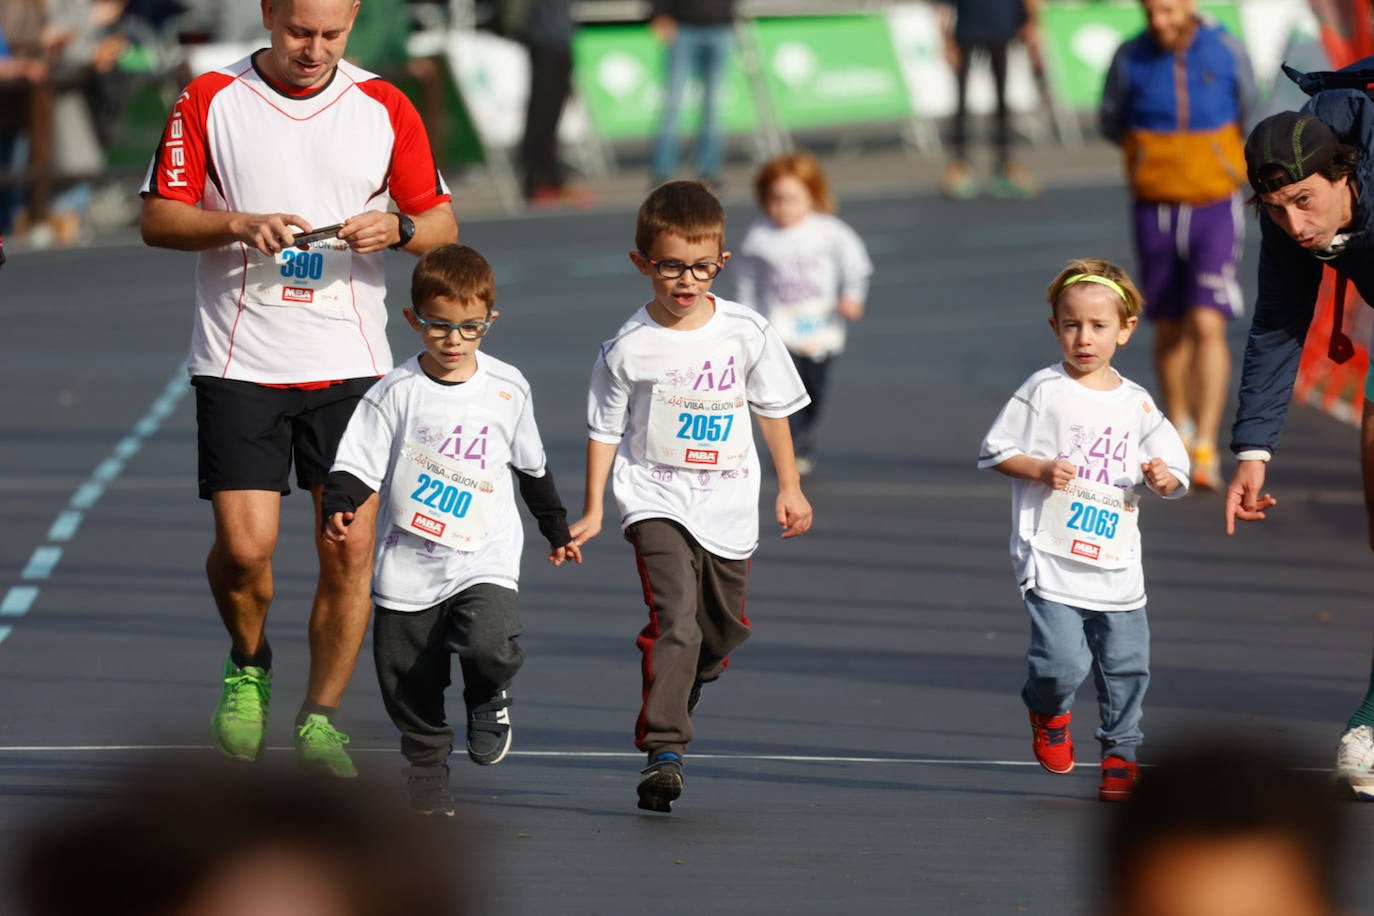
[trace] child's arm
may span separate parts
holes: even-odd
[[[550,545],[549,561],[556,567],[569,559],[581,564],[581,551],[570,534],[567,523],[567,514],[557,490],[551,469],[545,466],[545,474],[537,477],[514,468],[521,497],[537,521],[539,529]]]
[[[854,322],[863,319],[873,265],[862,239],[847,223],[837,220],[839,246],[840,294],[837,304],[837,313],[847,321]]]
[[[1039,482],[1053,489],[1065,489],[1070,481],[1074,479],[1077,473],[1076,466],[1067,460],[1039,459],[1019,453],[992,467],[998,472],[1011,477]]]
[[[578,547],[599,534],[602,526],[606,482],[612,466],[617,449],[617,444],[588,439],[584,505],[582,517],[569,526],[573,545]]]
[[[1172,495],[1182,484],[1178,477],[1174,475],[1163,458],[1155,457],[1148,462],[1141,463],[1144,479],[1148,486],[1157,493],[1166,498]]]
[[[345,471],[333,471],[328,476],[321,499],[321,538],[327,542],[340,544],[346,540],[348,527],[352,522],[359,507],[366,501],[375,497],[375,491],[359,478]]]
[[[814,511],[801,490],[800,475],[797,469],[789,422],[786,417],[773,418],[755,415],[762,436],[772,457],[779,488],[775,505],[777,522],[783,530],[781,537],[790,538],[803,534],[811,528]]]
[[[1168,420],[1160,416],[1150,401],[1151,409],[1146,416],[1159,418],[1154,427],[1142,433],[1138,446],[1143,482],[1159,495],[1165,498],[1178,498],[1186,495],[1189,485],[1190,464],[1188,451],[1177,431]]]

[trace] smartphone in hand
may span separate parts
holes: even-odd
[[[293,237],[292,244],[297,247],[305,247],[314,242],[337,237],[337,234],[342,227],[343,223],[336,223],[304,233],[298,233]]]

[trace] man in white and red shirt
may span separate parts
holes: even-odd
[[[192,81],[177,99],[143,186],[142,235],[150,245],[198,252],[195,320],[189,362],[197,403],[200,496],[213,504],[216,536],[206,564],[211,590],[233,642],[212,727],[216,748],[234,759],[255,760],[264,744],[272,673],[265,623],[273,591],[271,560],[278,533],[281,495],[289,492],[289,470],[294,460],[298,487],[313,492],[319,532],[319,498],[340,437],[360,396],[393,365],[387,342],[383,250],[394,247],[416,254],[457,239],[457,226],[422,123],[413,106],[394,86],[342,60],[358,0],[262,0],[263,23],[271,35],[270,47]],[[321,572],[310,620],[311,667],[305,703],[296,721],[295,746],[303,763],[346,778],[357,774],[343,747],[348,739],[329,721],[342,698],[367,626],[373,539],[355,536],[340,545],[316,540]],[[296,235],[334,225],[320,241],[296,244]],[[373,519],[360,519],[356,533],[372,533]]]

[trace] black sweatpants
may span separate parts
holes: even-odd
[[[401,732],[401,752],[414,767],[444,765],[453,749],[453,730],[446,720],[444,694],[451,682],[451,655],[458,654],[463,677],[466,710],[484,703],[509,686],[526,655],[516,638],[522,633],[517,611],[517,591],[483,582],[470,587],[434,607],[418,612],[397,611],[378,606],[375,610],[373,639],[374,657],[386,711]]]

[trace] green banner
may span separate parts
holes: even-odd
[[[911,117],[912,109],[886,20],[880,16],[843,16],[761,19],[753,23],[753,34],[761,56],[765,88],[780,125],[790,129],[900,120]]]
[[[651,137],[657,130],[666,92],[666,49],[644,25],[584,26],[574,35],[574,72],[577,89],[586,106],[596,132],[607,141]],[[728,133],[750,132],[759,121],[736,53],[727,64],[718,99],[721,128]],[[685,135],[694,133],[700,123],[701,91],[699,83],[691,82],[683,103],[678,126]]]
[[[1147,24],[1140,4],[1087,4],[1053,3],[1042,6],[1041,19],[1048,68],[1059,99],[1071,108],[1078,110],[1094,110],[1099,106],[1105,76],[1116,50],[1123,41],[1141,32]],[[1199,9],[1222,23],[1237,39],[1243,40],[1238,7],[1233,3],[1204,3]]]

